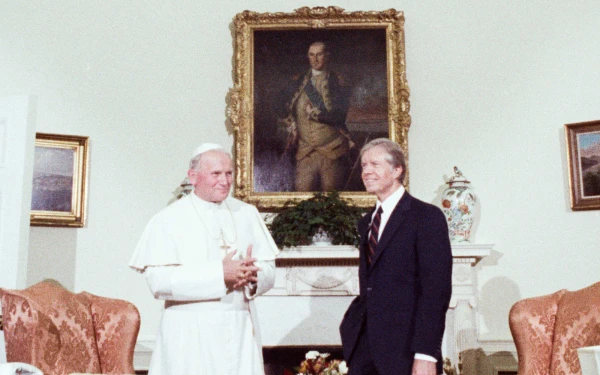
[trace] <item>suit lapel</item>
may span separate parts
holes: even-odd
[[[370,224],[373,213],[375,211],[375,207],[373,207],[370,211],[365,214],[359,221],[358,224],[359,235],[361,236],[361,242],[363,242],[364,238],[366,238],[368,234],[369,224]]]
[[[383,232],[377,245],[377,249],[374,255],[370,269],[372,269],[381,255],[386,249],[394,236],[394,234],[406,219],[406,212],[410,209],[412,197],[406,191],[393,211],[385,226]]]

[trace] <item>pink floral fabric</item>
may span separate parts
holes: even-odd
[[[7,360],[11,362],[24,362],[34,365],[47,375],[61,375],[79,372],[85,373],[112,373],[111,368],[117,369],[120,374],[133,372],[133,349],[130,358],[124,353],[110,356],[105,360],[100,356],[111,351],[109,342],[113,339],[123,340],[124,344],[114,345],[115,350],[128,350],[135,342],[139,328],[139,315],[135,307],[126,309],[128,319],[117,318],[117,308],[128,302],[94,296],[87,293],[74,294],[52,282],[42,282],[23,290],[10,290],[0,289],[3,310]],[[103,332],[110,332],[110,321],[122,321],[115,328],[120,331],[107,337]],[[107,303],[109,314],[102,314],[102,307],[98,308],[93,307]],[[104,372],[102,366],[105,361],[108,371]],[[128,362],[116,363],[117,359]]]
[[[586,346],[595,345],[600,345],[600,282],[586,288],[572,292],[561,290],[550,295],[524,299],[514,304],[509,315],[510,328],[516,345],[519,364],[518,375],[582,375],[576,349]]]
[[[5,332],[6,350],[7,359],[11,362],[15,362],[32,363],[33,343],[30,339],[30,333],[34,325],[37,324],[37,320],[33,316],[30,305],[23,299],[9,295],[2,294],[3,328]],[[40,341],[47,342],[49,336],[56,337],[55,333],[47,330],[45,337],[40,337]]]
[[[104,374],[130,374],[134,373],[133,362],[134,351],[137,337],[140,327],[140,317],[139,312],[134,305],[126,301],[95,296],[83,291],[82,295],[88,298],[91,307],[93,322],[95,329],[95,335],[102,372]]]
[[[512,335],[514,339],[518,355],[518,374],[523,375],[549,375],[550,368],[549,364],[552,357],[552,341],[554,330],[556,313],[558,309],[558,303],[561,298],[566,292],[566,290],[561,290],[553,294],[545,296],[525,299],[514,304],[509,313],[509,323]]]
[[[553,342],[553,353],[551,365],[551,374],[582,374],[577,349],[582,347],[600,345],[600,282],[580,290],[566,293],[560,301],[557,313],[555,332]]]

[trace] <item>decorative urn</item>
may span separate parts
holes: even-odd
[[[476,201],[476,197],[469,186],[470,182],[463,175],[461,171],[455,165],[454,170],[454,175],[447,182],[449,186],[442,194],[442,210],[446,217],[449,229],[449,234],[451,242],[469,242],[469,238],[474,221],[474,212]]]

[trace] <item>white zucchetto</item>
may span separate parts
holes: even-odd
[[[224,150],[223,147],[217,144],[211,143],[201,143],[194,151],[192,157],[193,158],[199,155],[208,151],[215,150]]]

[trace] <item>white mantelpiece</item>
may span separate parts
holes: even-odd
[[[359,295],[357,270],[359,253],[357,249],[351,246],[302,246],[291,249],[287,249],[281,252],[277,259],[277,274],[274,288],[265,295],[269,296],[327,295]],[[459,300],[467,299],[472,306],[476,305],[475,296],[476,276],[473,272],[473,267],[484,257],[488,256],[493,245],[483,245],[467,243],[452,244],[453,262],[453,293],[450,305],[454,308]]]
[[[358,270],[358,250],[350,246],[336,246],[324,247],[306,246],[283,250],[277,260],[276,280],[274,288],[264,296],[257,299],[263,342],[264,346],[329,345],[340,345],[338,327],[343,315],[354,296],[359,295]],[[489,255],[493,245],[485,244],[460,243],[452,245],[453,265],[452,281],[453,291],[446,323],[447,327],[443,345],[443,352],[454,364],[458,363],[458,353],[464,350],[476,347],[477,339],[475,312],[477,308],[477,272],[475,266],[483,258]]]

